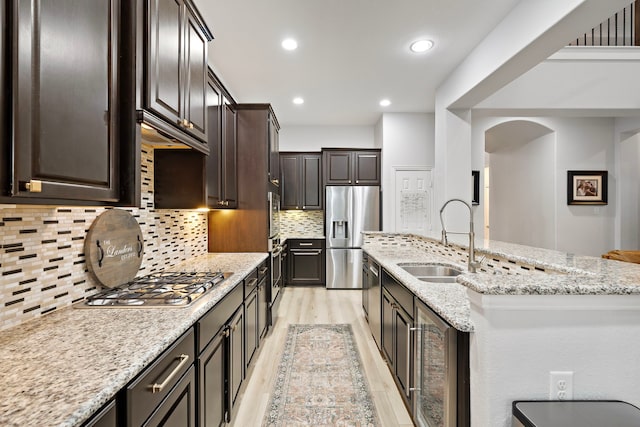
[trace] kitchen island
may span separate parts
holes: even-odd
[[[513,400],[558,399],[557,394],[551,392],[550,375],[552,371],[573,372],[572,399],[618,399],[640,406],[640,369],[636,366],[640,357],[640,344],[634,338],[640,334],[640,265],[492,241],[478,245],[477,260],[484,258],[478,273],[462,273],[455,283],[424,283],[404,271],[397,263],[432,262],[448,264],[466,271],[467,247],[459,242],[444,248],[436,238],[388,233],[367,233],[364,249],[385,269],[450,324],[459,330],[471,333],[469,346],[471,426],[511,426],[511,404]]]
[[[187,307],[171,308],[82,308],[78,305],[58,311],[0,333],[0,376],[2,380],[2,396],[0,400],[0,426],[76,426],[81,424],[110,399],[225,296],[243,282],[244,278],[267,258],[267,253],[235,253],[231,254],[205,254],[175,266],[172,271],[212,271],[234,272],[229,278]]]

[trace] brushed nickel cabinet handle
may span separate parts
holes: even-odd
[[[24,187],[28,192],[37,193],[42,192],[42,181],[38,180],[31,180],[25,183],[24,182]]]
[[[321,254],[321,251],[319,250],[317,251],[307,251],[303,252],[293,251],[296,256],[316,256]]]
[[[181,354],[177,359],[181,359],[179,363],[165,379],[160,384],[156,383],[149,385],[152,393],[157,393],[162,391],[169,383],[180,371],[186,364],[189,358],[189,356],[185,354]]]

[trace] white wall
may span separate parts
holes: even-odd
[[[523,296],[501,295],[480,295],[470,290],[471,319],[476,329],[470,336],[471,427],[511,427],[511,403],[515,400],[549,400],[549,371],[573,371],[573,399],[594,400],[598,399],[626,401],[636,406],[640,405],[640,370],[637,365],[640,358],[640,341],[632,338],[640,335],[640,296],[634,295],[579,296],[561,295],[529,295]]]
[[[615,119],[616,159],[616,179],[619,184],[617,194],[618,202],[615,229],[616,238],[615,243],[615,249],[640,250],[640,187],[637,183],[640,183],[640,117],[627,117]]]
[[[572,253],[597,256],[616,248],[616,236],[617,188],[615,153],[615,120],[611,118],[534,117],[517,118],[538,123],[552,130],[556,138],[555,152],[549,154],[541,171],[531,171],[531,175],[548,174],[555,175],[555,186],[547,190],[555,194],[555,211],[556,249]],[[567,170],[609,170],[608,206],[567,206]],[[473,144],[483,144],[484,132],[503,122],[512,121],[514,118],[497,118],[479,118],[474,120]],[[502,211],[510,211],[512,200],[508,199],[503,200],[497,199],[494,188],[500,184],[494,178],[491,182],[491,199],[495,201],[495,205],[491,202],[490,213],[492,217]],[[475,220],[477,224],[484,224],[484,214],[481,209],[476,209]],[[490,217],[492,239],[496,238],[492,230],[499,225]],[[512,242],[512,238],[506,238],[503,233],[501,239]],[[491,158],[492,176],[496,171]],[[530,181],[536,176],[524,178]],[[548,231],[538,230],[540,234]],[[504,179],[509,179],[507,174]]]
[[[384,113],[379,123],[382,135],[382,178],[383,200],[383,231],[395,231],[395,204],[397,203],[395,195],[395,168],[405,166],[434,166],[434,148],[435,144],[434,123],[434,114],[418,113]]]
[[[615,233],[616,191],[617,183],[614,172],[615,167],[614,122],[613,118],[550,118],[547,126],[556,131],[557,135],[556,172],[558,177],[557,210],[557,249],[565,252],[597,256],[615,248],[614,231]],[[567,205],[567,170],[608,170],[608,206],[583,206]]]
[[[490,239],[550,249],[555,249],[555,220],[556,180],[554,164],[550,159],[554,159],[555,145],[555,134],[549,134],[520,145],[504,148],[490,154],[490,179],[491,185],[490,208]]]
[[[285,126],[280,130],[279,137],[279,147],[280,151],[293,151],[308,152],[319,151],[323,148],[382,148],[377,146],[374,136],[374,126]]]

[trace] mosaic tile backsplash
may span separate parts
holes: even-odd
[[[295,236],[297,235],[324,236],[324,211],[318,210],[309,211],[297,210],[282,210],[280,213],[280,231],[282,236]]]
[[[94,219],[107,208],[99,207],[30,207],[26,205],[7,207],[0,206],[0,331],[82,300],[97,291],[100,286],[86,268],[84,249],[85,236]],[[153,202],[153,148],[143,145],[142,154],[142,192],[141,208],[122,208],[132,213],[139,223],[144,237],[144,257],[138,276],[166,269],[195,255],[207,253],[207,213],[183,210],[155,210]]]

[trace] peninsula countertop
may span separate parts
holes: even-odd
[[[86,420],[157,357],[173,342],[238,284],[267,257],[267,253],[244,253],[224,254],[218,253],[202,255],[171,268],[171,271],[222,271],[235,273],[224,282],[187,307],[161,309],[157,308],[82,308],[72,307],[60,310],[0,333],[0,375],[3,379],[2,396],[0,400],[0,426],[76,426]]]
[[[494,241],[484,241],[478,245],[476,253],[477,260],[482,260],[482,271],[475,273],[467,273],[467,245],[461,239],[444,252],[438,238],[396,233],[366,232],[369,238],[363,248],[391,274],[399,280],[455,328],[462,331],[473,331],[470,315],[467,289],[486,295],[621,295],[640,294],[640,265],[594,257],[577,255],[550,250]],[[419,280],[397,265],[401,263],[415,263],[430,262],[449,264],[463,270],[456,283],[426,283]]]

